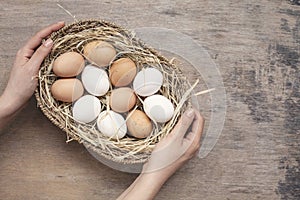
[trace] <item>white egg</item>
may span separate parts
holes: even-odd
[[[99,99],[91,95],[85,95],[80,98],[73,104],[72,113],[75,120],[85,123],[87,123],[91,122],[96,119],[99,114],[101,111],[101,103]]]
[[[144,97],[147,96],[149,96],[154,94],[159,90],[162,85],[163,81],[163,76],[161,72],[157,69],[153,68],[145,68],[147,69],[142,69],[136,76],[133,82],[133,88],[136,93],[137,94]]]
[[[154,96],[150,96],[145,99],[143,104],[143,108],[148,117],[154,121],[161,123],[167,122],[168,121],[173,117],[174,113],[174,107],[171,101],[165,97],[161,95],[152,95]]]
[[[109,79],[107,74],[104,70],[99,68],[92,65],[87,65],[84,69],[82,73],[82,81],[83,85],[88,92],[93,95],[98,96],[102,96],[106,94],[108,92],[110,84]]]
[[[97,120],[97,126],[99,131],[108,137],[111,137],[115,139],[119,139],[123,138],[126,134],[127,130],[126,122],[122,115],[119,114],[113,111],[104,111],[100,113]]]

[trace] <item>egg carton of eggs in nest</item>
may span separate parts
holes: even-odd
[[[123,57],[117,58],[117,52],[113,46],[109,43],[104,41],[96,40],[86,44],[83,49],[83,54],[73,51],[67,52],[60,55],[54,60],[52,68],[53,72],[60,78],[53,83],[51,87],[51,93],[56,100],[69,103],[73,102],[72,109],[73,118],[80,123],[96,123],[98,130],[106,136],[112,139],[122,139],[126,134],[140,139],[148,137],[152,133],[153,129],[152,123],[164,123],[168,121],[173,117],[174,111],[174,106],[168,98],[158,93],[164,81],[162,72],[155,68],[149,66],[141,68],[139,72],[135,62],[128,57]]]

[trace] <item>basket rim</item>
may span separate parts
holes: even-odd
[[[68,30],[74,26],[79,25],[85,23],[97,23],[104,24],[113,28],[115,28],[119,29],[123,31],[127,34],[131,36],[140,44],[142,48],[144,48],[148,50],[153,54],[160,60],[165,62],[169,64],[168,66],[172,67],[176,70],[180,71],[178,67],[172,63],[165,57],[153,48],[151,47],[135,36],[134,32],[126,29],[112,22],[107,21],[102,19],[88,19],[84,20],[79,20],[65,26],[61,29],[57,31],[52,33],[50,37],[53,39],[57,37],[60,34],[65,34]],[[39,83],[37,88],[35,91],[35,97],[37,101],[37,104],[40,108],[45,116],[55,125],[65,132],[67,136],[67,142],[74,140],[76,140],[80,143],[87,142],[78,136],[76,138],[74,135],[70,135],[66,126],[65,126],[54,119],[53,115],[51,115],[51,108],[48,108],[47,105],[43,104],[40,94],[40,83]],[[127,164],[143,163],[147,161],[149,157],[141,159],[133,160],[127,161],[129,160],[123,160],[121,161],[111,156],[107,156],[106,154],[100,152],[101,156],[103,156],[108,159],[113,161],[122,163]],[[96,147],[91,144],[88,148],[92,148],[95,151],[99,152]],[[187,80],[187,84],[192,85]],[[44,63],[43,61],[42,66]]]

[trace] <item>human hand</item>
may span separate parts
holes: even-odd
[[[200,141],[204,125],[204,119],[196,109],[190,109],[184,113],[176,125],[172,132],[157,144],[148,161],[144,166],[142,172],[136,180],[132,183],[130,187],[119,196],[118,200],[132,199],[149,200],[154,198],[162,186],[168,179],[172,175],[198,152],[200,147]]]
[[[167,179],[184,164],[198,153],[200,146],[200,141],[204,125],[204,119],[198,111],[194,109],[190,109],[184,113],[174,128],[171,133],[158,143],[153,151],[151,156],[147,163],[144,165],[142,173],[147,173],[156,174],[157,177],[163,181]]]
[[[37,33],[30,39],[27,42],[17,53],[14,64],[12,68],[9,80],[6,88],[0,99],[1,99],[0,104],[1,102],[0,108],[5,107],[5,111],[6,115],[12,115],[25,105],[25,104],[30,98],[33,94],[38,82],[38,74],[39,68],[45,57],[49,54],[51,50],[53,45],[53,41],[49,38],[48,40],[47,37],[49,37],[51,33],[58,30],[64,26],[64,22],[58,22],[47,27],[43,29]],[[42,42],[45,39],[47,39],[46,41]]]

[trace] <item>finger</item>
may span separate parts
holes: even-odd
[[[190,146],[188,151],[192,151],[189,153],[191,153],[199,149],[201,136],[203,131],[204,125],[204,119],[198,111],[195,111],[195,119],[192,126],[192,131],[187,134],[184,140],[186,141],[184,141],[187,145],[191,145]]]
[[[176,137],[183,138],[185,134],[189,128],[193,121],[195,116],[195,112],[194,109],[190,109],[184,112],[184,113],[179,120],[173,130],[170,134],[171,136],[176,135]]]
[[[58,30],[64,26],[64,22],[59,22],[54,24],[53,24],[43,29],[36,33],[33,37],[28,40],[24,47],[25,50],[34,50],[41,44],[43,39],[44,39],[48,36],[53,32]]]
[[[16,55],[16,56],[15,60],[14,65],[21,66],[22,66],[27,63],[30,58],[34,52],[34,50],[25,50],[22,48],[23,49],[19,49]]]
[[[30,39],[27,42],[17,53],[15,61],[15,65],[22,66],[28,62],[28,61],[34,53],[36,48],[40,45],[43,39],[48,36],[54,31],[56,31],[63,27],[64,26],[64,22],[60,22],[53,24],[42,30],[36,34]]]
[[[33,68],[32,69],[35,75],[37,73],[41,64],[45,58],[50,52],[52,48],[53,44],[53,41],[49,38],[48,40],[43,43],[43,45],[42,45],[37,49],[28,62],[28,65]]]
[[[195,136],[193,140],[194,143],[199,143],[200,141],[203,130],[205,120],[204,119],[198,111],[196,111],[195,114],[195,118],[194,122],[192,126],[192,132]]]
[[[195,132],[190,132],[186,138],[184,138],[183,142],[183,146],[185,146],[186,150],[185,155],[187,155],[188,157],[192,157],[196,154],[194,153],[197,152],[200,148],[200,140],[198,140],[197,135]]]
[[[204,119],[198,111],[195,111],[195,116],[194,121],[192,127],[192,131],[188,133],[185,137],[185,139],[189,140],[193,142],[198,143],[200,142],[201,136],[203,131],[204,123],[205,120]]]

